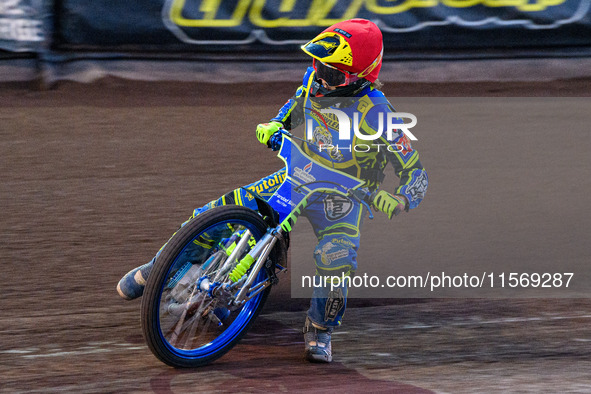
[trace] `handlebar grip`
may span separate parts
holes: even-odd
[[[377,191],[372,192],[366,191],[362,189],[357,189],[352,191],[352,193],[357,199],[366,203],[370,205],[372,205],[375,196],[377,192]]]
[[[276,151],[280,149],[282,141],[282,134],[283,134],[281,130],[279,130],[272,135],[267,143],[267,146],[274,151]]]
[[[279,150],[281,147],[282,138],[282,134],[286,134],[285,130],[281,129],[280,129],[274,133],[271,137],[267,143],[267,146],[273,150],[274,152]]]
[[[366,198],[363,200],[365,201],[369,204],[373,206],[373,202],[378,192],[378,190],[376,190],[373,192],[367,193]]]

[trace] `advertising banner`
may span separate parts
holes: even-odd
[[[44,20],[47,1],[41,0],[0,0],[0,49],[15,52],[34,52],[39,50],[47,35]]]
[[[487,50],[491,48],[514,48],[578,47],[591,45],[591,18],[589,13],[591,0],[292,0],[156,0],[117,2],[103,0],[81,3],[74,0],[63,0],[57,7],[59,20],[56,47],[64,49],[79,48],[111,50],[124,48],[143,51],[226,52],[268,52],[293,50],[328,26],[344,19],[358,17],[374,20],[383,31],[386,52],[412,50]]]

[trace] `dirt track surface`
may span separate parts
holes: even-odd
[[[254,136],[254,125],[273,116],[295,86],[150,84],[108,80],[91,85],[62,84],[52,91],[38,92],[17,84],[0,87],[0,260],[2,264],[0,334],[0,392],[279,392],[296,391],[319,392],[591,392],[591,302],[587,299],[480,300],[476,299],[355,301],[347,313],[344,326],[334,334],[335,362],[328,366],[308,365],[302,358],[302,326],[304,301],[290,299],[284,288],[277,290],[249,335],[233,350],[213,365],[196,370],[174,370],[160,363],[145,346],[140,330],[138,301],[125,302],[116,295],[115,284],[126,271],[148,260],[194,208],[236,187],[256,180],[277,169],[277,157],[260,147]],[[577,180],[566,207],[560,207],[566,219],[555,218],[561,235],[570,240],[568,257],[589,264],[589,210],[586,203],[591,172],[588,156],[589,138],[569,142],[556,156],[569,159],[543,169],[549,178],[569,170]],[[541,84],[408,85],[386,89],[388,96],[590,96],[590,81],[561,81]],[[432,219],[440,211],[452,211],[460,218],[475,212],[437,202],[454,188],[453,178],[435,181],[424,205],[404,219],[414,233],[428,234]],[[449,165],[420,141],[417,146],[428,169]],[[490,233],[505,233],[507,223],[484,215]],[[424,251],[434,258],[452,253],[442,242],[437,249]],[[543,216],[533,215],[530,229],[545,228]],[[550,188],[548,205],[561,206]],[[466,253],[476,253],[482,245],[468,246]],[[500,183],[496,191],[502,196],[506,191]],[[539,130],[550,139],[553,130]]]

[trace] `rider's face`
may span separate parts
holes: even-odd
[[[321,78],[319,78],[319,80],[325,89],[332,91],[336,89],[336,86],[333,86],[329,85],[327,81]]]

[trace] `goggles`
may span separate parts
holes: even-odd
[[[342,85],[347,84],[350,76],[350,74],[337,69],[336,68],[321,62],[314,58],[313,63],[313,68],[315,69],[317,78],[326,81],[327,84],[331,86],[338,86]]]

